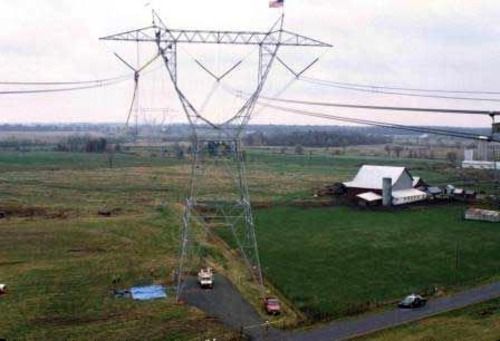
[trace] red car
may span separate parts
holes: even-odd
[[[279,300],[276,298],[270,297],[266,297],[264,300],[264,307],[267,314],[274,315],[278,315],[281,313],[281,309]]]

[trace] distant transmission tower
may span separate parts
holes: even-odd
[[[330,47],[330,45],[283,29],[283,16],[266,32],[185,30],[169,29],[153,11],[153,26],[103,37],[102,40],[108,40],[152,43],[156,44],[192,130],[192,164],[190,188],[186,199],[181,231],[181,244],[177,275],[177,299],[179,299],[183,288],[183,277],[187,273],[188,261],[192,256],[194,244],[193,229],[194,224],[203,224],[207,228],[208,223],[228,227],[250,272],[262,289],[263,281],[245,170],[245,165],[241,142],[242,134],[250,118],[277,55],[279,48],[283,46],[308,47]],[[256,45],[259,49],[259,61],[257,71],[258,79],[256,87],[242,106],[233,116],[221,123],[215,123],[202,116],[179,87],[177,68],[177,46],[184,43],[197,44]],[[210,170],[224,180],[224,188],[217,187],[217,182],[214,177],[207,175]],[[197,61],[201,66],[218,81],[238,66],[240,62],[221,76],[217,77]]]

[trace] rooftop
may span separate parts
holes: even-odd
[[[381,198],[383,197],[373,192],[367,192],[356,195],[356,197],[369,202],[371,202],[383,199]]]

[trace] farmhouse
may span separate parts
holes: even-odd
[[[424,200],[428,197],[426,193],[413,187],[423,185],[423,181],[419,178],[414,179],[405,167],[399,167],[368,165],[363,165],[358,172],[352,181],[342,183],[345,187],[347,196],[352,199],[369,204],[381,201],[384,195],[384,179],[387,179],[387,184],[385,190],[388,197],[392,205],[401,205]]]

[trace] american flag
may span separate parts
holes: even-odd
[[[284,0],[270,0],[269,5],[270,8],[279,8],[284,6]]]

